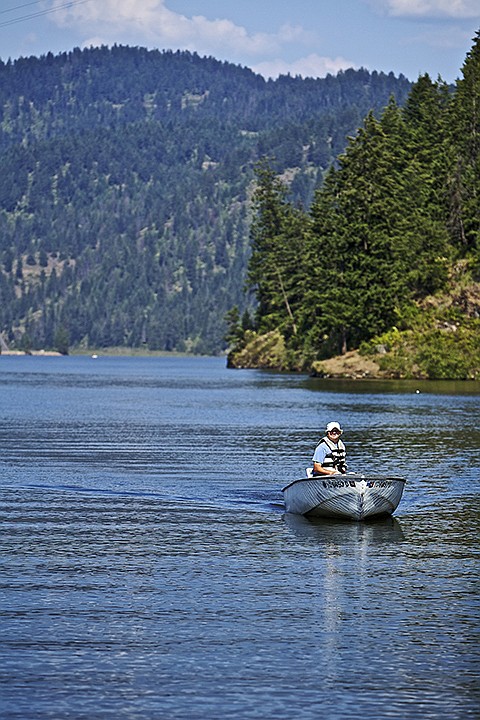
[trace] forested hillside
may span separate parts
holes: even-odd
[[[299,368],[320,368],[319,361],[357,349],[376,360],[385,373],[398,377],[480,378],[480,37],[478,33],[454,90],[424,75],[414,84],[403,108],[392,99],[378,118],[368,113],[362,127],[330,170],[308,210],[299,209],[274,169],[265,161],[257,169],[258,185],[254,195],[255,214],[252,226],[252,254],[247,277],[259,304],[253,329],[237,310],[230,313],[231,364]]]
[[[272,157],[271,168],[288,180],[294,206],[308,207],[326,172],[370,111],[378,118],[393,96],[402,107],[412,85],[403,77],[352,70],[318,80],[284,77],[269,82],[247,69],[185,52],[160,52],[116,46],[0,63],[0,331],[11,348],[50,348],[123,346],[212,353],[224,348],[225,314],[235,304],[242,312],[247,302],[243,292],[249,253],[250,203],[255,163],[264,156]]]

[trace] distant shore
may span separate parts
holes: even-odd
[[[5,356],[15,356],[20,357],[29,356],[60,357],[63,355],[57,351],[43,350],[33,350],[28,352],[19,350],[2,350],[0,353],[0,357]]]
[[[158,350],[151,350],[147,348],[139,347],[135,348],[116,346],[101,348],[74,348],[70,349],[69,354],[73,356],[80,356],[84,355],[89,356],[105,356],[160,357],[199,357],[201,356],[193,353],[185,352]]]
[[[107,347],[105,348],[70,348],[68,354],[63,354],[57,351],[49,350],[32,350],[27,352],[20,350],[1,350],[0,356],[19,357],[28,356],[61,357],[75,356],[106,357],[202,357],[193,353],[172,351],[154,350],[143,348],[115,347]]]

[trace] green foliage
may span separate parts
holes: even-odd
[[[224,337],[225,341],[229,347],[236,351],[237,351],[243,347],[244,343],[245,330],[240,321],[240,313],[237,305],[226,313],[225,319],[227,327],[227,331]]]
[[[69,335],[68,331],[64,326],[60,326],[57,331],[55,335],[54,344],[55,349],[60,353],[64,355],[67,355],[69,351]]]
[[[471,51],[467,55],[462,71],[463,77],[457,81],[456,92],[453,100],[450,127],[450,135],[455,155],[455,166],[452,171],[451,186],[450,220],[454,237],[463,250],[468,250],[479,263],[480,249],[480,82],[480,31],[477,31]]]
[[[277,250],[280,260],[264,282],[275,288],[275,299],[262,313],[262,324],[273,325],[278,319],[285,334],[295,335],[288,305],[295,319],[301,300],[302,268],[298,261],[305,221],[297,206],[308,206],[318,183],[370,109],[379,114],[392,93],[402,105],[411,86],[404,77],[351,70],[319,80],[284,77],[269,82],[247,69],[184,52],[162,52],[117,46],[87,49],[0,64],[0,292],[0,331],[19,342],[26,327],[33,348],[54,347],[58,329],[67,328],[72,346],[123,345],[156,349],[215,353],[225,348],[225,313],[236,304],[240,313],[251,304],[242,293],[249,254],[250,189],[254,180],[254,165],[263,155],[274,156],[275,173],[294,172],[291,200],[296,208],[285,206],[284,226]]]
[[[478,247],[480,208],[480,37],[479,33],[454,91],[424,74],[413,87],[403,109],[392,97],[378,119],[371,111],[315,195],[309,212],[297,214],[271,165],[261,165],[255,208],[249,276],[259,299],[257,325],[259,332],[279,330],[285,339],[287,352],[293,352],[298,358],[322,359],[361,346],[367,349],[369,341],[389,347],[381,361],[384,368],[401,376],[423,374],[428,377],[477,377],[479,364],[478,323],[456,319],[454,330],[439,326],[437,317],[432,326],[424,325],[420,334],[416,328],[419,303],[427,296],[444,292],[451,286],[455,266],[464,261],[473,271],[472,281],[480,265]],[[282,277],[288,277],[288,292],[282,293]]]
[[[259,335],[253,331],[247,330],[244,337],[244,345],[236,352],[229,354],[227,362],[229,367],[246,367],[273,368],[279,370],[290,369],[288,353],[286,351],[284,337],[278,330],[275,330]]]
[[[339,167],[324,190],[320,190],[312,208],[314,221],[310,252],[312,273],[312,285],[309,299],[310,309],[314,308],[320,323],[321,334],[340,352],[345,352],[349,346],[355,347],[365,335],[380,331],[394,321],[402,292],[401,260],[392,261],[399,252],[392,229],[398,209],[395,205],[401,167],[398,160],[397,145],[390,142],[390,138],[380,123],[370,113],[365,124],[340,160]]]
[[[480,322],[476,321],[471,327],[460,327],[454,332],[437,329],[431,330],[424,334],[416,350],[416,361],[420,368],[424,368],[427,377],[433,379],[480,379]]]
[[[393,377],[400,378],[423,377],[429,379],[450,379],[467,380],[480,378],[480,320],[476,319],[464,320],[463,325],[447,324],[439,325],[428,312],[419,328],[403,331],[394,330],[373,338],[367,343],[363,343],[360,349],[362,354],[374,356],[381,369]],[[427,318],[431,320],[431,326],[426,323]]]
[[[247,280],[250,287],[255,287],[258,304],[257,317],[257,327],[260,332],[266,332],[277,327],[287,336],[297,335],[298,311],[302,303],[305,276],[304,249],[305,236],[308,230],[308,221],[304,214],[294,208],[286,199],[286,189],[265,161],[257,165],[257,185],[254,195],[254,205],[255,215],[251,229],[252,249]]]
[[[28,354],[31,353],[32,347],[32,342],[31,338],[28,333],[24,333],[21,337],[19,342],[18,345],[19,349]]]

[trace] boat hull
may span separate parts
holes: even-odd
[[[282,489],[286,512],[313,517],[347,519],[359,521],[367,518],[391,515],[397,507],[403,494],[405,479],[393,477],[359,475],[354,473],[345,475],[317,476],[294,481]]]

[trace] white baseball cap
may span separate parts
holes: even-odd
[[[331,430],[337,429],[341,434],[343,431],[341,428],[339,423],[334,421],[335,422],[329,422],[326,427],[326,431],[327,433],[333,431]]]

